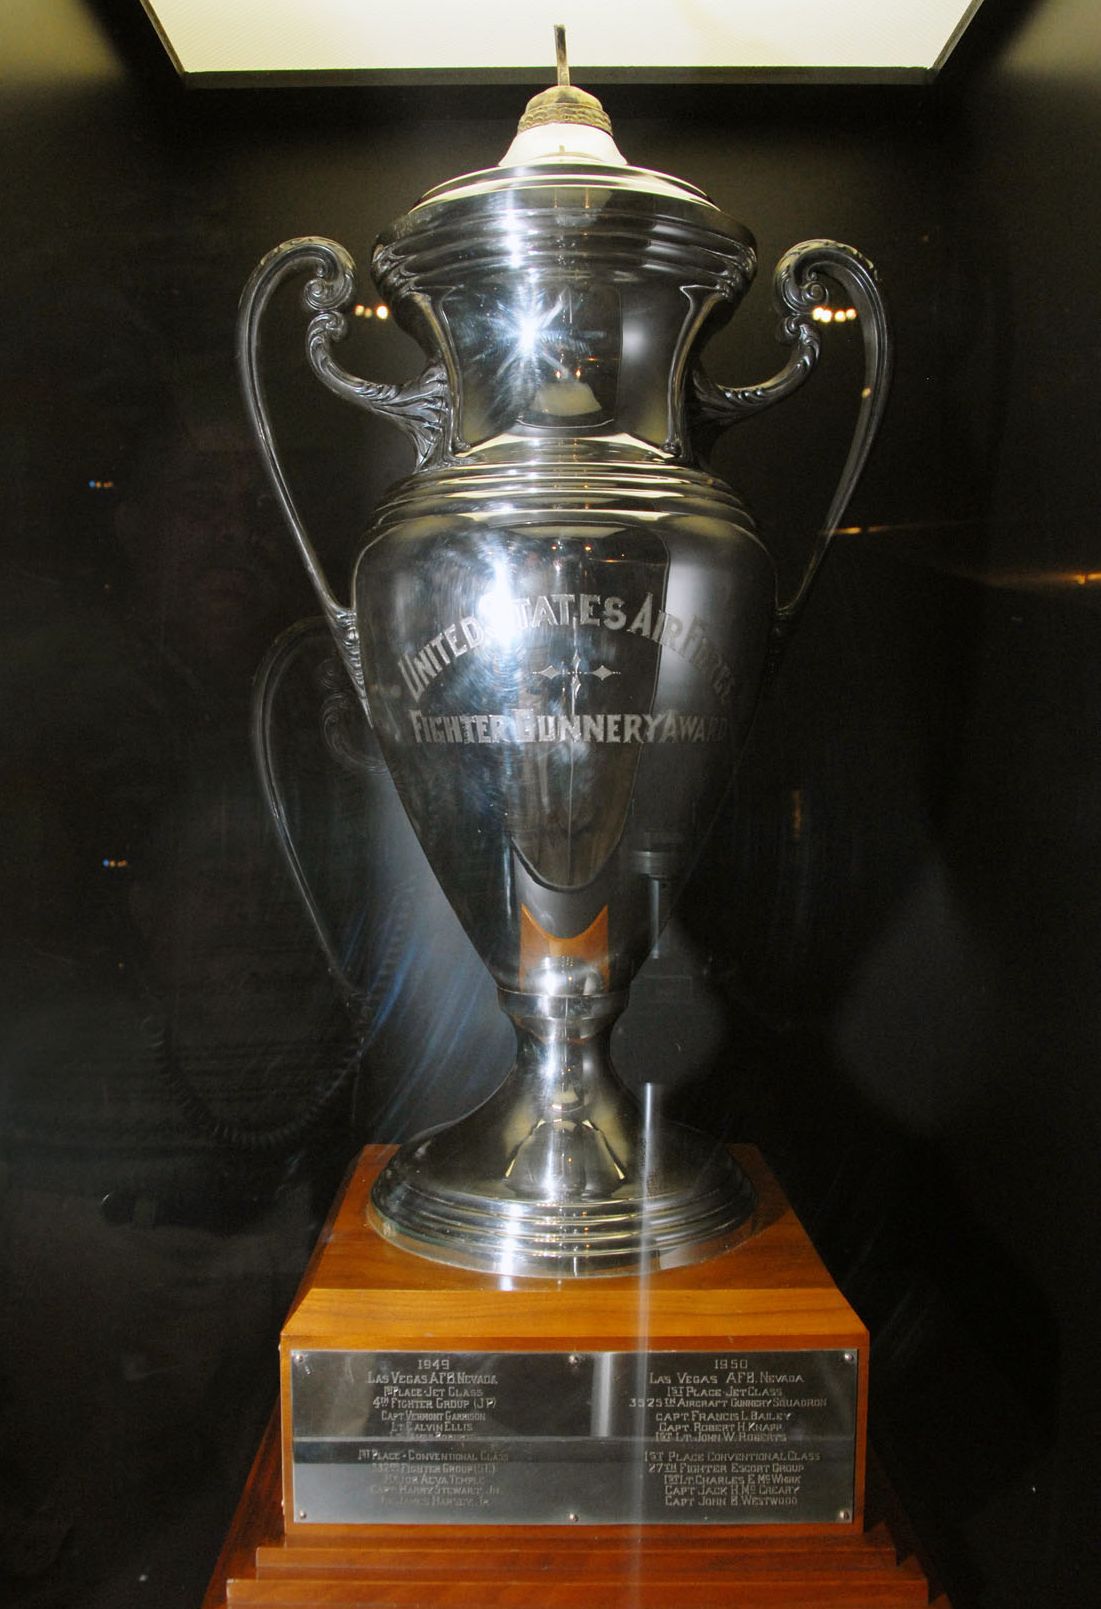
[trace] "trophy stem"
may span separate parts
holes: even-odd
[[[726,1248],[751,1231],[755,1199],[751,1186],[726,1150],[695,1130],[655,1119],[652,1099],[640,1105],[617,1077],[607,1050],[611,1029],[626,1002],[626,994],[530,995],[501,991],[501,1002],[517,1030],[518,1053],[510,1075],[491,1098],[467,1117],[405,1144],[382,1172],[372,1194],[370,1214],[375,1226],[391,1242],[440,1262],[502,1274],[554,1277],[608,1274],[693,1263]]]

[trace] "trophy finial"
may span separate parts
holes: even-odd
[[[554,29],[556,57],[557,83],[533,97],[528,103],[518,125],[518,134],[548,124],[581,124],[611,135],[611,121],[597,98],[571,84],[566,47],[565,26],[556,24]]]
[[[534,163],[580,161],[624,168],[627,164],[614,142],[611,122],[598,98],[571,84],[564,25],[554,26],[557,83],[533,97],[528,103],[518,125],[517,134],[498,166],[504,167],[524,166]]]

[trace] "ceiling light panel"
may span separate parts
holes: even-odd
[[[625,71],[644,79],[697,72],[724,74],[890,75],[935,70],[981,1],[831,0],[630,0],[483,0],[467,9],[449,0],[419,0],[410,8],[384,0],[142,0],[179,70],[186,76],[295,74],[358,75],[369,73],[424,75],[552,71],[552,25],[566,25],[571,60],[579,69]]]

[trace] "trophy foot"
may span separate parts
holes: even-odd
[[[750,1183],[726,1150],[695,1130],[658,1120],[652,1111],[642,1109],[620,1082],[607,1057],[607,1038],[623,996],[558,997],[553,1020],[546,1020],[546,999],[539,999],[540,1014],[516,1008],[524,997],[506,997],[520,1040],[518,1059],[505,1083],[484,1105],[456,1123],[413,1140],[399,1150],[377,1180],[368,1211],[373,1225],[390,1243],[433,1260],[502,1275],[565,1277],[617,1274],[691,1264],[720,1252],[751,1233],[755,1199]]]
[[[716,1254],[750,1234],[755,1201],[750,1183],[729,1156],[712,1148],[703,1135],[668,1125],[661,1138],[666,1167],[654,1178],[644,1160],[614,1193],[569,1199],[518,1198],[509,1185],[507,1161],[498,1178],[472,1177],[467,1121],[402,1148],[381,1175],[372,1196],[369,1218],[391,1244],[435,1261],[501,1275],[551,1278],[619,1274],[691,1264]]]

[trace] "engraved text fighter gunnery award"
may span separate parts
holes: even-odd
[[[343,248],[317,237],[290,241],[262,261],[243,297],[239,353],[247,402],[267,468],[342,658],[431,867],[494,979],[517,1036],[516,1061],[496,1094],[469,1116],[389,1152],[365,1153],[283,1337],[286,1524],[301,1542],[383,1527],[607,1527],[854,1528],[860,1521],[866,1334],[831,1283],[759,1160],[676,1124],[652,1125],[609,1063],[608,1037],[652,941],[653,880],[675,897],[730,783],[771,654],[795,617],[863,465],[883,408],[888,370],[886,319],[870,266],[854,249],[821,239],[799,244],[780,261],[774,284],[789,356],[775,377],[749,388],[719,386],[701,368],[701,349],[737,306],[756,270],[753,238],[690,183],[627,165],[599,103],[566,82],[534,98],[502,163],[433,189],[378,240],[371,271],[394,316],[428,353],[421,377],[401,387],[358,380],[332,356],[355,285]],[[258,364],[259,323],[274,289],[291,275],[304,274],[312,369],[339,396],[390,419],[414,439],[419,466],[382,504],[355,565],[348,607],[330,592],[276,455]],[[824,274],[841,284],[861,317],[867,367],[856,432],[837,492],[796,594],[779,601],[774,567],[740,498],[704,465],[701,443],[795,391],[817,359]]]

